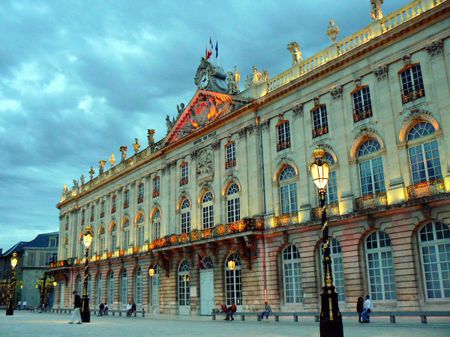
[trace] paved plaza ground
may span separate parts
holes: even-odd
[[[16,311],[14,316],[6,316],[4,311],[0,311],[0,337],[141,337],[240,337],[293,337],[303,336],[308,337],[319,336],[319,323],[314,323],[312,318],[307,318],[298,324],[287,320],[276,322],[272,320],[260,322],[254,320],[228,322],[222,320],[212,321],[210,317],[200,317],[160,316],[144,318],[114,317],[93,317],[90,324],[72,325],[68,324],[70,315],[65,314],[43,313]],[[379,318],[368,324],[362,325],[350,319],[344,321],[345,337],[450,337],[450,319],[429,319],[429,324],[421,324],[418,319],[405,319],[394,325],[388,323],[388,318]]]

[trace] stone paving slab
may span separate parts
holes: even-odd
[[[142,337],[146,336],[157,337],[225,337],[240,336],[247,337],[319,337],[319,324],[305,319],[299,323],[286,320],[276,322],[272,320],[259,322],[255,320],[242,321],[238,320],[231,322],[220,320],[212,321],[210,317],[203,317],[157,316],[145,318],[123,317],[92,317],[91,323],[77,324],[67,324],[71,315],[15,311],[14,316],[6,316],[4,311],[0,311],[0,337]],[[344,329],[345,337],[450,337],[450,319],[442,319],[430,320],[430,324],[425,325],[415,320],[406,319],[394,325],[382,320],[375,320],[369,324],[360,324],[350,319],[344,319]]]

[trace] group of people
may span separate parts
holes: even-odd
[[[106,302],[105,303],[101,302],[103,303],[100,303],[99,307],[99,311],[98,316],[103,316],[108,314],[108,306]]]
[[[129,318],[133,313],[137,312],[136,311],[136,305],[133,301],[133,303],[130,301],[129,301],[126,307],[126,313]]]
[[[366,295],[366,299],[364,301],[363,297],[359,297],[357,302],[356,309],[359,315],[359,323],[369,323],[370,321],[370,313],[373,308],[373,305],[369,295]]]
[[[230,307],[228,307],[224,304],[221,305],[221,311],[226,314],[226,316],[224,320],[229,320],[233,321],[234,320],[233,315],[237,310],[237,306],[233,303]],[[258,320],[260,320],[261,321],[264,317],[265,316],[267,320],[272,312],[272,310],[270,306],[267,301],[265,303],[264,310],[258,314]]]

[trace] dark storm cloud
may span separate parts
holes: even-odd
[[[0,248],[8,248],[18,240],[30,240],[39,232],[58,230],[58,212],[55,207],[64,183],[70,184],[82,174],[86,175],[91,165],[97,169],[99,159],[106,159],[122,145],[130,146],[135,136],[146,144],[146,128],[156,128],[158,139],[165,135],[165,114],[176,114],[176,105],[182,101],[187,103],[195,92],[193,81],[194,73],[211,35],[219,44],[221,65],[228,71],[236,64],[244,79],[254,65],[268,70],[272,76],[288,68],[291,62],[286,43],[296,40],[300,45],[305,59],[329,45],[325,32],[329,19],[334,19],[341,30],[341,37],[347,36],[370,23],[370,0],[234,1],[51,1],[0,1],[0,144],[2,156],[0,163]],[[388,13],[409,2],[405,0],[391,0],[384,5],[384,12]]]

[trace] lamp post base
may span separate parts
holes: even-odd
[[[90,321],[90,315],[89,304],[89,300],[88,296],[84,295],[82,300],[81,317],[83,323],[89,323]]]
[[[337,293],[334,291],[334,287],[330,288],[324,286],[324,290],[321,295],[322,299],[322,309],[320,319],[320,337],[344,337],[343,329],[342,316],[339,310],[337,297]]]

